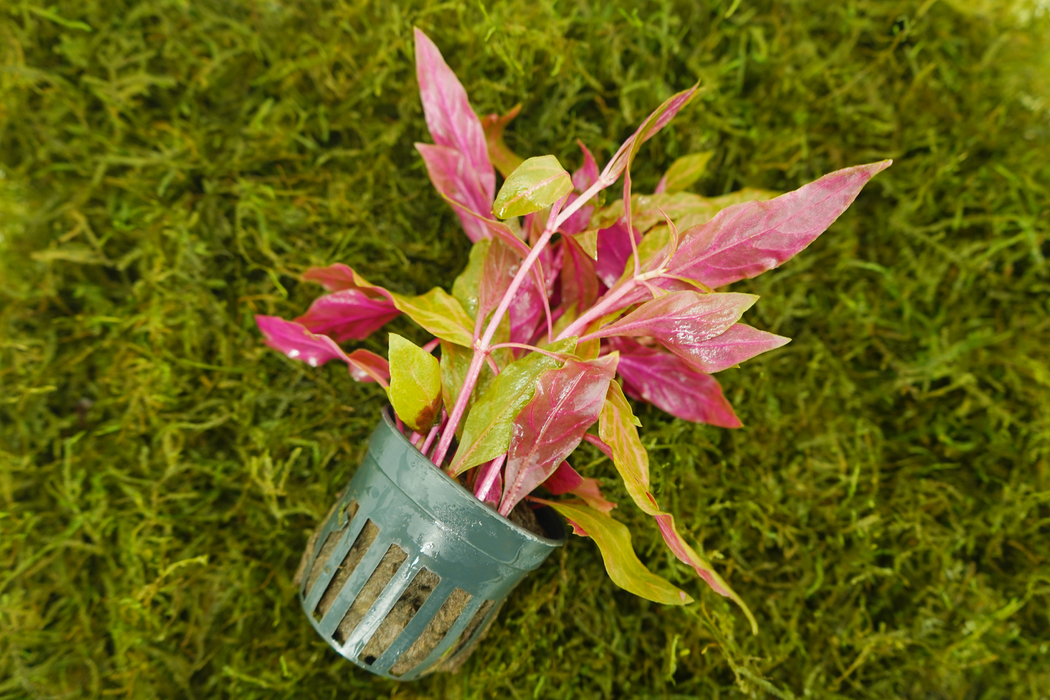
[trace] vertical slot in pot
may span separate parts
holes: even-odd
[[[429,569],[423,567],[398,599],[359,655],[359,660],[371,666],[383,655],[397,639],[440,584],[440,577]]]
[[[333,639],[341,645],[347,643],[358,624],[362,621],[407,557],[407,553],[396,544],[390,544],[385,553],[373,572],[360,588],[355,587],[351,589],[351,594],[356,594],[349,608],[332,634]],[[362,537],[372,523],[370,520],[362,533]],[[332,597],[333,599],[342,591],[342,587]],[[379,530],[373,527],[377,535]],[[381,547],[383,542],[376,545]]]
[[[358,510],[358,504],[356,500],[351,500],[340,515],[338,522],[342,522],[342,526],[334,529],[328,534],[309,571],[303,591],[304,595],[308,594],[325,571],[325,567],[337,548],[340,540]],[[316,534],[307,546],[306,557],[312,552],[315,546]],[[329,520],[332,513],[325,519]],[[338,502],[333,509],[338,507]]]
[[[455,588],[448,597],[420,635],[415,640],[406,652],[402,654],[389,670],[391,676],[400,676],[406,674],[426,659],[442,642],[471,601],[471,595],[460,588]]]
[[[487,599],[476,612],[460,637],[455,649],[447,655],[445,665],[450,665],[458,667],[457,660],[461,652],[475,644],[485,631],[482,626],[493,610],[494,602]]]

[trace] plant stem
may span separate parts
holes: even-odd
[[[475,490],[475,496],[482,501],[482,495],[488,492],[499,475],[507,456],[505,453],[494,459],[486,468],[484,472],[480,475],[479,482]]]
[[[536,242],[518,270],[495,311],[482,337],[474,341],[474,354],[455,404],[437,447],[432,461],[440,468],[447,454],[456,431],[465,414],[467,405],[475,387],[486,359],[490,351],[493,338],[516,293],[538,259],[540,254],[555,232],[567,219],[605,187],[609,184],[600,178],[564,210],[559,210],[559,203],[554,203],[544,232]]]
[[[523,349],[533,352],[538,352],[561,362],[565,361],[565,355],[545,350],[538,347],[521,343],[508,342],[491,345],[490,350],[506,348]]]
[[[635,278],[631,278],[618,287],[610,291],[603,299],[573,322],[560,333],[556,340],[560,340],[577,335],[594,321],[615,310],[615,305],[638,286],[638,282]]]
[[[420,450],[425,457],[441,426],[441,421],[435,423],[429,432]]]
[[[455,405],[450,416],[448,427],[443,434],[435,455],[434,463],[439,466],[447,454],[451,441],[466,410],[467,404],[479,377],[484,361],[490,350],[492,340],[515,295],[545,246],[553,235],[556,219],[552,216],[544,232],[533,247],[529,255],[521,265],[493,315],[482,337],[474,342],[474,354]]]

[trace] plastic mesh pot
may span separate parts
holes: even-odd
[[[341,655],[375,674],[407,681],[433,671],[454,669],[469,654],[511,590],[565,540],[562,524],[553,514],[542,509],[535,513],[546,531],[559,537],[551,540],[524,530],[493,511],[428,461],[397,429],[385,413],[370,440],[368,452],[347,489],[309,546],[299,596],[312,627]]]

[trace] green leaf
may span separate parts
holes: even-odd
[[[632,547],[629,529],[608,515],[587,506],[536,499],[550,506],[572,522],[577,533],[582,529],[598,546],[610,578],[618,587],[641,597],[658,603],[670,605],[683,605],[693,602],[692,598],[663,578],[649,571],[637,557]]]
[[[423,295],[412,297],[391,293],[395,306],[419,325],[436,337],[466,347],[473,347],[473,321],[457,300],[442,289],[436,287]]]
[[[598,228],[592,228],[572,236],[573,238],[587,254],[593,260],[597,260],[597,237],[599,230]]]
[[[472,319],[476,318],[479,301],[480,283],[485,261],[492,239],[486,238],[480,240],[472,246],[467,267],[455,280],[452,287],[452,295]]]
[[[437,358],[401,336],[391,333],[389,337],[389,350],[390,380],[388,395],[395,412],[407,426],[419,433],[429,429],[440,411],[442,396],[441,368]]]
[[[461,390],[473,356],[473,350],[450,343],[446,341],[441,341],[441,380],[444,405],[454,406]],[[495,377],[486,363],[482,368],[473,393],[467,405],[468,411],[473,405],[477,396],[483,394]],[[511,356],[509,350],[502,349],[492,353],[499,367],[509,363],[506,358]],[[464,425],[462,420],[457,428],[457,436],[461,438]]]
[[[563,169],[555,156],[547,155],[527,159],[506,179],[494,203],[493,212],[499,219],[506,219],[535,212],[549,206],[572,191],[573,187],[570,175]]]
[[[453,476],[492,459],[507,451],[513,434],[513,421],[534,396],[537,380],[542,373],[559,366],[558,361],[542,353],[533,352],[509,364],[492,382],[471,409],[464,424],[463,436],[449,471]],[[571,353],[575,348],[576,338],[569,338],[550,345],[548,351],[558,353]]]
[[[713,154],[713,150],[699,153],[687,155],[677,159],[666,172],[663,179],[665,184],[664,191],[670,193],[686,190],[706,173],[706,166]]]
[[[679,560],[687,564],[718,594],[729,598],[738,604],[748,619],[753,632],[757,634],[757,622],[746,603],[711,566],[708,562],[689,545],[678,531],[672,515],[660,509],[658,503],[649,491],[649,457],[638,435],[637,429],[640,425],[618,384],[612,381],[609,386],[605,404],[599,417],[599,436],[610,448],[614,464],[622,479],[631,498],[641,510],[656,520],[666,545]]]
[[[599,425],[599,437],[612,449],[614,464],[622,479],[629,494],[638,506],[646,511],[648,504],[647,492],[649,485],[649,457],[638,436],[637,429],[641,424],[634,414],[619,384],[613,382],[609,385],[606,402],[600,414]]]

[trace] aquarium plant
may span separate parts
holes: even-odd
[[[645,568],[633,552],[628,528],[616,519],[595,478],[579,474],[569,460],[582,442],[594,445],[612,461],[634,505],[652,517],[671,551],[719,594],[735,600],[756,630],[755,620],[745,603],[682,535],[673,515],[662,508],[650,490],[650,463],[630,399],[645,402],[683,420],[733,429],[742,426],[713,375],[789,341],[740,321],[758,297],[722,288],[779,266],[809,245],[850,205],[867,181],[891,163],[886,161],[841,169],[782,196],[753,188],[710,199],[688,191],[704,171],[709,153],[690,154],[674,162],[652,194],[635,193],[630,170],[644,143],[666,126],[697,94],[697,85],[673,95],[648,116],[602,167],[581,141],[579,166],[570,174],[553,154],[522,158],[507,147],[502,134],[519,110],[480,118],[434,44],[416,29],[416,66],[424,113],[433,143],[415,144],[435,189],[457,216],[473,248],[449,291],[438,286],[421,295],[400,294],[368,281],[365,271],[339,263],[307,270],[302,278],[327,290],[299,318],[255,317],[268,346],[315,367],[334,361],[346,364],[354,380],[379,383],[387,392],[396,428],[421,456],[418,469],[440,470],[472,494],[478,506],[523,523],[529,509],[545,505],[563,515],[575,533],[596,542],[613,583],[644,598],[669,605],[687,605],[693,597]],[[433,337],[421,346],[390,332],[387,357],[345,344],[364,340],[403,314]]]

